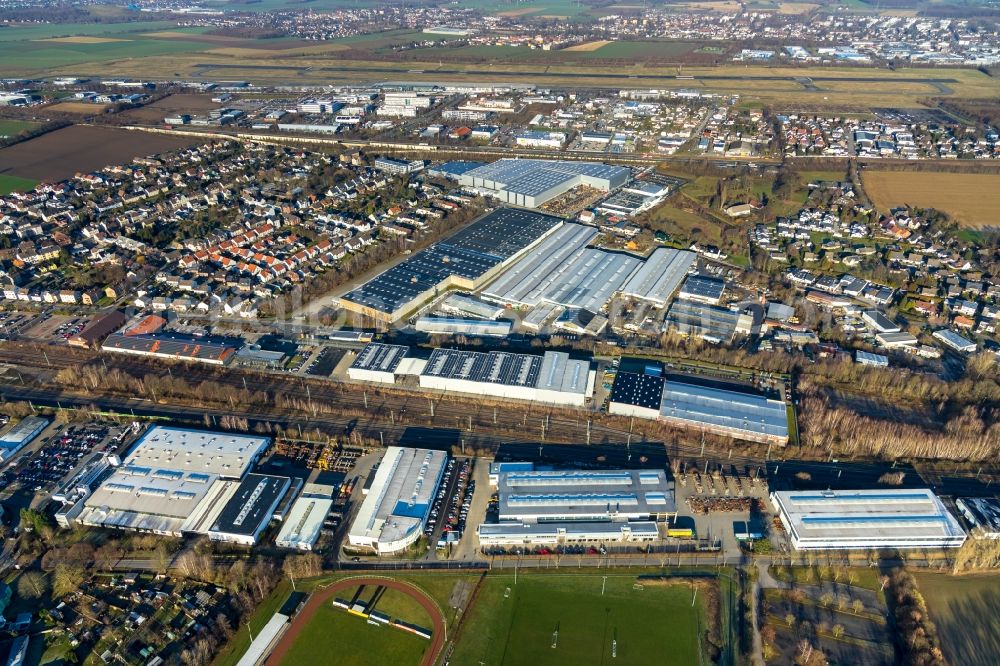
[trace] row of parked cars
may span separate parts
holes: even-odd
[[[463,533],[474,490],[474,481],[469,480],[472,467],[470,460],[465,460],[459,465],[455,459],[450,459],[442,478],[440,486],[430,513],[430,517],[424,531],[426,536],[431,536],[439,522],[443,523],[442,532],[458,531],[459,537]],[[448,489],[451,484],[451,480],[456,474],[457,469],[458,482],[454,493],[449,498]]]
[[[544,555],[607,555],[607,548],[601,543],[599,546],[569,545],[546,547],[542,546],[530,548],[494,546],[482,549],[485,555],[500,556],[516,555],[521,556]]]
[[[94,450],[109,434],[109,426],[73,426],[59,435],[54,435],[45,440],[42,447],[16,474],[16,479],[24,486],[37,492],[46,489],[59,481],[77,466],[82,458]]]

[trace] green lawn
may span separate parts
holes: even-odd
[[[997,663],[997,655],[1000,651],[1000,630],[997,613],[1000,603],[1000,576],[993,574],[980,574],[957,576],[919,572],[915,576],[919,589],[925,600],[931,619],[936,626],[945,656],[949,663],[970,666],[989,666]]]
[[[417,666],[431,642],[412,634],[387,626],[372,626],[366,619],[350,614],[327,603],[318,609],[282,662],[283,665],[294,666],[309,664],[336,664],[340,666]]]
[[[0,119],[0,137],[10,137],[15,136],[25,131],[38,127],[39,123],[28,121],[5,119]]]
[[[0,195],[4,195],[16,191],[18,192],[31,190],[37,185],[38,181],[22,177],[0,174]]]
[[[877,571],[868,567],[854,567],[796,566],[790,567],[782,565],[775,565],[770,568],[771,575],[778,580],[800,584],[817,584],[824,581],[837,581],[837,576],[841,577],[839,582],[868,590],[879,591],[881,587]]]
[[[487,578],[458,641],[452,660],[456,664],[559,666],[570,664],[581,666],[604,664],[628,665],[689,666],[700,664],[699,636],[704,625],[702,606],[697,600],[692,607],[693,588],[683,583],[655,585],[647,583],[643,589],[634,589],[635,578],[627,575],[608,576],[602,597],[602,575],[588,574],[550,575],[532,572],[520,574],[516,586],[512,575],[492,575]],[[612,642],[616,640],[616,657],[612,657]]]
[[[167,21],[147,21],[145,22],[77,24],[71,23],[62,23],[39,25],[4,27],[0,29],[0,41],[27,41],[69,36],[105,36],[117,38],[129,38],[123,33],[142,32],[149,32],[176,29],[176,23]]]
[[[576,55],[586,58],[629,59],[668,58],[676,57],[694,50],[700,45],[696,43],[677,41],[660,41],[649,40],[645,41],[615,41],[592,51],[570,52]]]

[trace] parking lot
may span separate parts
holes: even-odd
[[[84,329],[91,319],[89,316],[43,315],[29,328],[21,334],[39,342],[58,343],[63,343],[71,337]]]
[[[465,532],[466,524],[474,495],[476,484],[471,478],[473,466],[472,458],[459,460],[452,457],[449,461],[433,504],[424,534],[436,545],[441,539],[448,540],[448,534],[453,533],[458,536],[450,539],[462,539]]]
[[[63,479],[79,466],[83,458],[92,452],[113,450],[117,444],[114,438],[121,430],[105,424],[71,425],[50,435],[43,436],[33,453],[21,454],[1,475],[0,482],[7,484],[15,482],[28,491],[37,493],[50,491]]]

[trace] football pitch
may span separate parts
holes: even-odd
[[[513,575],[491,575],[487,577],[459,638],[452,659],[454,664],[561,666],[567,664],[578,666],[609,664],[632,665],[649,664],[689,666],[705,663],[699,637],[704,633],[706,622],[701,596],[695,596],[695,588],[683,581],[661,581],[639,584],[634,576],[620,575],[557,575],[532,573],[519,576],[515,585]]]

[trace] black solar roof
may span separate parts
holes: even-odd
[[[664,378],[650,375],[625,372],[619,372],[616,376],[612,392],[611,401],[651,409],[659,409],[661,402],[664,383]]]
[[[538,356],[495,351],[487,353],[438,348],[434,350],[423,372],[428,375],[505,385],[520,386],[536,386],[542,363],[542,357]]]
[[[345,295],[345,299],[385,312],[392,312],[453,275],[475,280],[506,259],[516,254],[561,222],[559,218],[524,210],[503,208],[485,215],[445,241],[434,244],[382,273]]]

